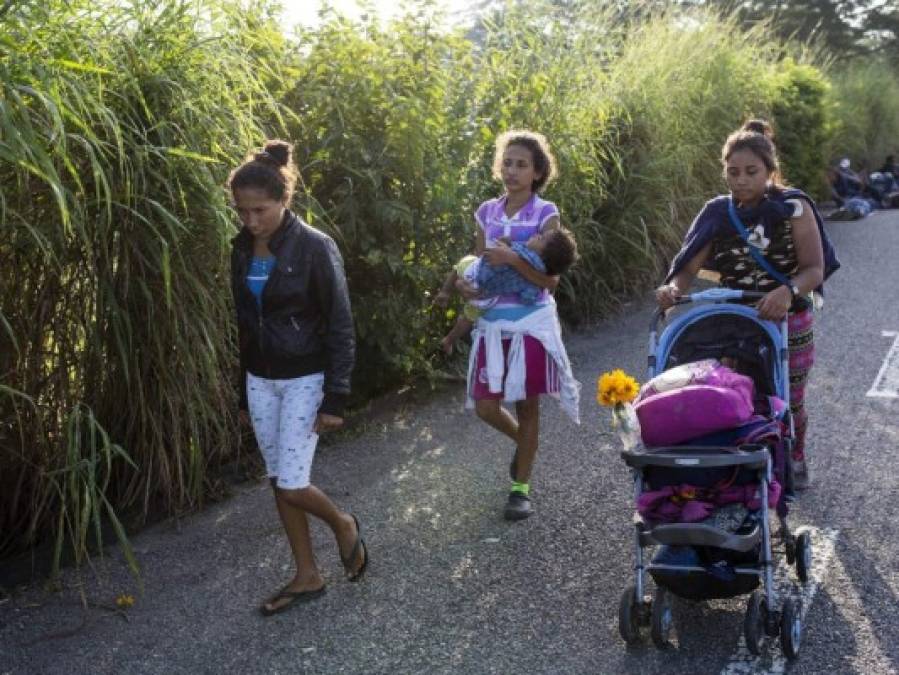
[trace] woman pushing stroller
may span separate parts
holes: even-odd
[[[809,474],[805,443],[807,416],[804,404],[804,391],[814,359],[812,291],[820,291],[825,275],[839,267],[822,229],[815,205],[804,192],[784,186],[780,181],[778,160],[769,125],[756,120],[748,123],[728,137],[723,147],[721,160],[730,195],[720,196],[706,203],[686,235],[682,249],[674,258],[664,285],[656,290],[659,306],[666,310],[686,293],[701,267],[712,268],[720,274],[720,285],[731,289],[766,293],[757,305],[759,318],[777,322],[787,318],[789,337],[790,405],[795,427],[795,443],[792,454],[795,488],[808,487]]]

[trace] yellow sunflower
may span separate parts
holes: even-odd
[[[597,402],[603,406],[612,406],[633,401],[639,391],[639,385],[636,380],[620,369],[616,369],[610,372],[603,373],[600,377],[597,384]]]

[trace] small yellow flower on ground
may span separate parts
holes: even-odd
[[[134,596],[127,594],[120,594],[116,599],[116,605],[121,608],[127,608],[133,606],[135,602]]]

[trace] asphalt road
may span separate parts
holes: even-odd
[[[314,544],[329,590],[319,601],[266,620],[256,612],[257,604],[290,577],[290,558],[269,491],[261,482],[241,488],[233,498],[179,523],[160,523],[134,538],[146,588],[140,596],[115,550],[81,577],[89,608],[83,609],[76,576],[67,570],[62,591],[49,593],[37,587],[18,590],[0,602],[0,673],[748,673],[759,672],[884,674],[899,672],[899,531],[895,517],[899,486],[899,399],[867,397],[894,340],[882,331],[899,331],[899,213],[894,211],[828,227],[845,267],[828,283],[827,304],[817,323],[818,361],[809,387],[810,449],[814,483],[791,513],[793,524],[812,528],[816,548],[812,582],[799,592],[805,603],[805,631],[799,660],[786,665],[775,642],[756,660],[740,648],[745,600],[675,604],[675,647],[660,652],[649,643],[627,649],[616,632],[619,596],[633,575],[631,484],[605,412],[592,399],[597,375],[615,366],[643,375],[650,302],[634,303],[617,317],[567,339],[577,376],[584,384],[581,427],[573,426],[550,400],[542,406],[542,444],[533,487],[537,515],[514,525],[501,520],[511,445],[464,410],[462,386],[396,408],[355,435],[321,449],[312,478],[361,520],[370,546],[371,566],[362,584],[344,582],[333,541],[323,524],[313,526]],[[138,596],[128,611],[114,611],[120,592]],[[785,587],[792,587],[796,575],[787,573]]]

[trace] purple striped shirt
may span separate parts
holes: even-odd
[[[482,203],[475,212],[475,218],[480,228],[484,231],[487,248],[494,248],[499,237],[508,237],[513,242],[525,243],[533,236],[539,233],[550,219],[559,216],[559,211],[554,203],[542,199],[534,192],[531,197],[514,216],[506,217],[505,210],[507,199],[506,195]],[[494,308],[516,307],[521,305],[519,297],[515,294],[499,296]],[[552,296],[544,288],[534,307],[546,304],[552,301]]]
[[[559,211],[554,203],[542,199],[534,192],[531,197],[516,214],[510,218],[505,215],[505,210],[507,199],[505,195],[482,203],[475,212],[475,218],[480,228],[484,230],[487,248],[495,247],[497,239],[504,236],[508,237],[514,242],[524,243],[533,236],[541,231],[548,220],[555,216],[559,216]]]

